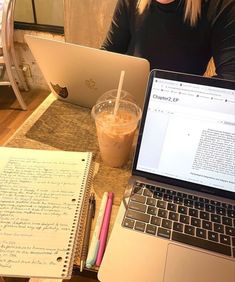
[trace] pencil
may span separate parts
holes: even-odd
[[[90,236],[91,230],[92,219],[94,218],[95,212],[95,198],[94,193],[92,193],[89,199],[89,203],[87,216],[86,223],[85,232],[82,249],[81,255],[80,266],[80,272],[82,272],[86,261],[88,250]]]

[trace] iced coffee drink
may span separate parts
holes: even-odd
[[[132,146],[134,136],[139,120],[141,116],[141,110],[136,104],[126,101],[120,99],[119,108],[115,116],[114,117],[113,111],[115,103],[115,100],[107,100],[109,101],[104,101],[94,106],[92,110],[92,114],[95,119],[99,146],[102,159],[104,163],[112,167],[121,167],[128,161],[130,154]]]

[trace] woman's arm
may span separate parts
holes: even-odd
[[[131,36],[130,29],[130,1],[128,0],[118,0],[114,13],[110,27],[105,40],[100,49],[104,49],[110,51],[121,53],[126,53],[128,48]]]
[[[214,9],[214,17],[212,20],[212,54],[214,59],[216,70],[217,76],[223,78],[228,79],[235,80],[235,0],[226,0],[216,1],[217,5],[216,6],[214,0],[211,0],[211,9]]]

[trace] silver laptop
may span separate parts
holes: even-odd
[[[121,205],[97,276],[101,282],[203,282],[235,282],[235,82],[157,70],[153,70],[150,76],[132,171],[132,176]]]
[[[150,69],[149,62],[144,59],[126,55],[115,53],[93,48],[38,37],[29,35],[26,35],[25,38],[52,92],[56,94],[62,100],[82,106],[91,108],[96,102],[99,97],[106,92],[113,89],[117,89],[121,72],[124,69],[125,73],[123,84],[123,90],[133,95],[137,103],[142,106]]]

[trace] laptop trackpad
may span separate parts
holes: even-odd
[[[235,282],[235,263],[231,261],[208,254],[185,247],[183,247],[173,244],[169,244],[168,249],[166,265],[165,269],[164,282],[189,282],[209,282],[207,281],[219,282],[223,281],[230,282]]]

